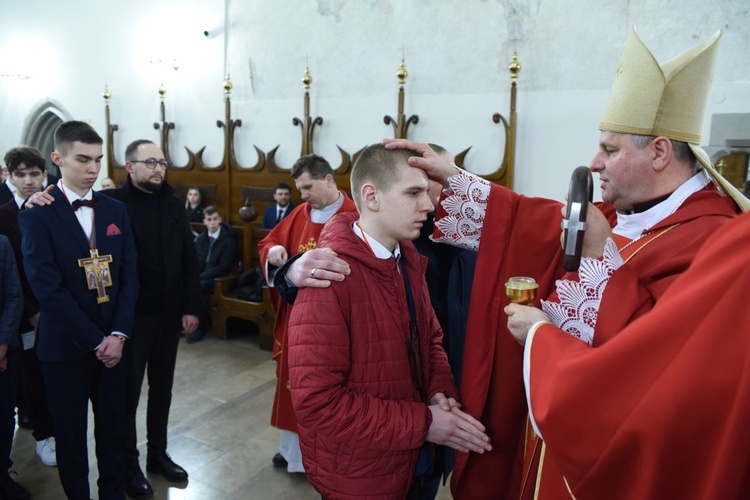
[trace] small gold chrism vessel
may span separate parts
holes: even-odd
[[[511,277],[505,285],[506,296],[511,302],[523,305],[530,304],[536,297],[538,285],[534,279],[529,277]]]

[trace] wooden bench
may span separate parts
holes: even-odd
[[[221,339],[227,339],[226,321],[230,318],[237,318],[250,321],[258,325],[259,337],[259,347],[264,350],[273,350],[273,329],[275,321],[275,312],[268,286],[263,286],[263,297],[261,302],[251,302],[237,297],[237,282],[240,274],[234,274],[228,276],[216,278],[213,294],[207,297],[206,303],[212,322],[212,332]],[[232,234],[237,246],[237,255],[241,257],[241,269],[246,270],[256,267],[260,267],[260,261],[258,253],[258,242],[265,237],[268,231],[249,224],[231,225]],[[202,224],[193,224],[193,228],[199,232],[202,230]]]

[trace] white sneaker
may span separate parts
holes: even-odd
[[[56,445],[54,436],[49,438],[36,442],[36,452],[45,466],[53,467],[57,466],[56,455]]]

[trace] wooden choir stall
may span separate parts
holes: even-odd
[[[201,190],[204,206],[215,205],[231,228],[237,247],[238,262],[236,273],[260,266],[257,243],[269,232],[261,228],[262,214],[266,207],[274,203],[273,196],[275,186],[282,182],[293,185],[288,168],[280,168],[274,161],[278,146],[266,153],[255,147],[258,162],[251,166],[240,165],[235,158],[235,129],[243,124],[241,120],[231,118],[231,81],[227,75],[224,85],[225,118],[215,123],[224,133],[224,150],[221,164],[213,166],[206,165],[202,158],[205,146],[194,152],[187,148],[188,160],[185,165],[175,165],[170,156],[170,131],[175,128],[175,123],[167,121],[164,102],[166,90],[160,86],[160,121],[153,124],[160,136],[158,143],[170,164],[166,179],[183,200],[189,187],[196,186]],[[275,313],[268,287],[264,287],[262,301],[250,302],[237,297],[238,273],[216,279],[214,294],[207,298],[205,304],[211,316],[213,333],[220,338],[227,339],[227,320],[234,317],[256,323],[259,333],[259,346],[266,350],[272,350]],[[482,177],[499,184],[512,187],[516,137],[516,82],[521,68],[515,53],[509,68],[511,74],[510,113],[507,119],[497,112],[492,117],[493,123],[501,123],[505,141],[504,156],[497,170]],[[310,90],[312,79],[307,68],[302,80],[304,87],[304,117],[292,119],[293,125],[300,127],[302,139],[301,155],[312,153],[315,127],[323,123],[322,117],[310,117]],[[104,93],[107,134],[106,154],[108,174],[118,186],[128,177],[124,167],[116,161],[115,154],[117,125],[111,123],[109,105],[110,93],[106,88]],[[398,112],[395,119],[387,115],[383,119],[386,125],[392,124],[395,138],[407,138],[409,126],[419,122],[418,115],[404,116],[404,89],[407,73],[402,59],[397,75],[399,81]],[[359,152],[350,154],[338,146],[341,157],[339,166],[334,168],[336,184],[348,193],[350,188],[350,170]],[[464,161],[470,147],[455,156],[456,165],[466,168]],[[296,206],[300,203],[299,193],[293,190],[293,200]],[[193,224],[195,231],[203,231],[202,224]]]

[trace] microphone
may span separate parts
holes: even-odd
[[[579,166],[572,172],[568,195],[566,217],[562,222],[562,228],[564,232],[564,242],[563,246],[564,254],[564,267],[567,272],[577,271],[580,265],[584,235],[587,228],[587,213],[588,203],[593,200],[593,179],[590,169],[584,166]]]

